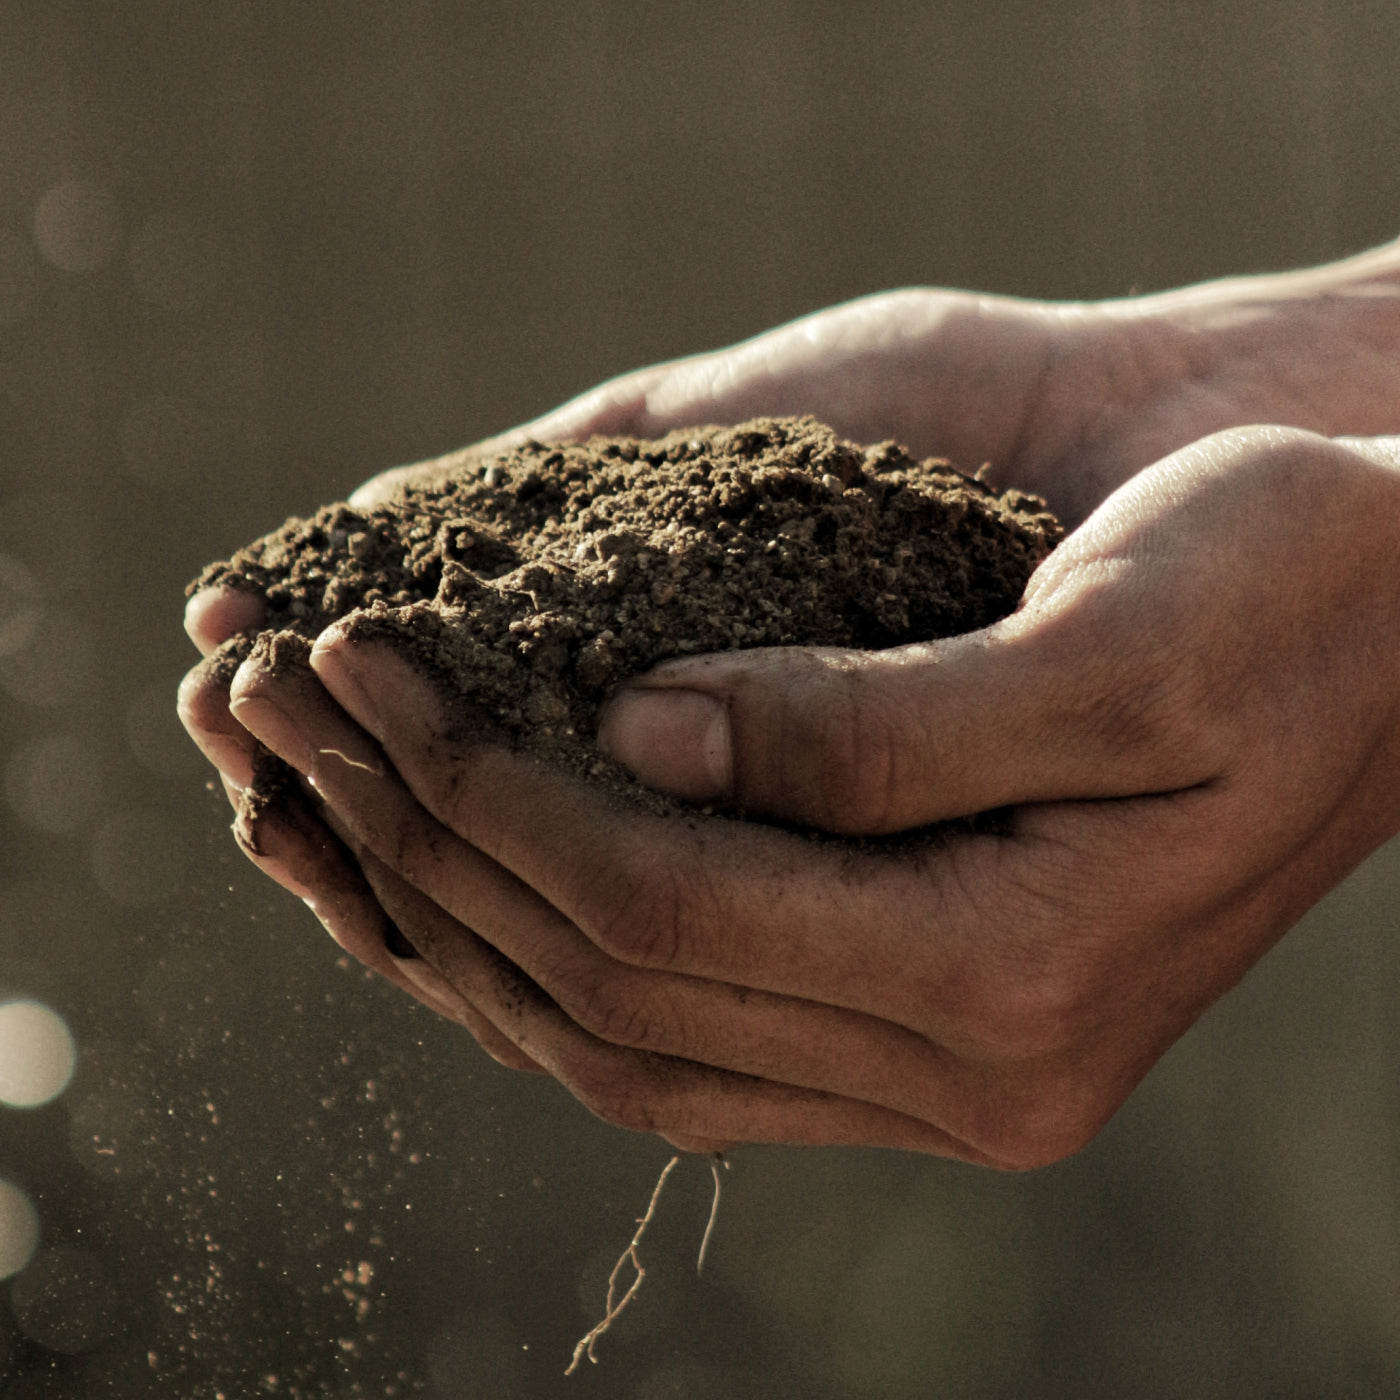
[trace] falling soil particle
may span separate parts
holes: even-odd
[[[357,633],[395,639],[473,715],[486,715],[513,743],[650,800],[598,752],[593,741],[599,708],[624,680],[674,656],[774,646],[885,648],[980,629],[1014,610],[1032,571],[1061,537],[1061,527],[1039,499],[1014,490],[999,494],[939,460],[916,461],[894,442],[859,448],[808,417],[678,431],[654,441],[606,437],[563,447],[530,443],[496,458],[462,458],[452,471],[366,510],[339,503],[287,524],[203,572],[189,590],[221,585],[252,591],[265,599],[268,617],[258,645],[275,664],[298,664],[321,629],[358,608]],[[254,637],[229,642],[220,660],[230,669],[252,650]]]

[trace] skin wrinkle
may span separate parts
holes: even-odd
[[[682,1019],[673,1015],[663,1033],[659,1028],[661,1023],[644,992],[638,994],[637,979],[625,975],[619,978],[590,978],[580,987],[565,977],[556,999],[573,1020],[598,1039],[631,1049],[668,1053],[683,1059],[696,1058],[689,1053]]]
[[[448,743],[431,736],[426,742],[421,760],[414,765],[410,789],[450,832],[454,832],[506,873],[512,873],[512,842],[522,840],[521,834],[506,828],[483,827],[479,817],[479,803],[472,781],[473,773],[488,753],[484,747],[473,744]]]
[[[614,873],[621,892],[606,896],[587,911],[580,910],[578,921],[585,935],[608,955],[632,967],[683,972],[689,971],[691,963],[681,957],[681,950],[688,941],[682,938],[678,926],[680,900],[668,876],[659,890],[625,870]]]
[[[696,959],[695,948],[705,947],[704,960],[716,966],[724,964],[722,947],[728,940],[725,932],[727,923],[718,913],[721,903],[701,857],[689,870],[672,866],[665,872],[662,895],[658,896],[664,914],[658,931],[654,913],[645,943],[646,965],[661,970],[684,972]]]
[[[760,879],[757,870],[725,893],[713,888],[706,893],[711,910],[705,921],[706,928],[742,927],[745,914],[751,919],[768,909],[778,916],[793,905],[785,884],[786,856],[776,862],[764,860]],[[724,960],[709,938],[694,941],[697,953],[683,970],[695,975],[724,977]],[[641,842],[618,833],[621,847],[617,857],[624,862],[618,883],[633,888],[647,878],[645,870],[629,870],[627,863]],[[656,860],[660,869],[708,867],[712,863],[697,852],[687,858],[658,849]],[[782,852],[801,853],[805,844],[800,838],[775,837],[775,847]],[[828,987],[822,997],[840,1004],[843,1000],[836,987]],[[850,962],[858,950],[858,945],[847,944],[843,956]],[[627,947],[612,950],[633,962],[636,955]],[[580,852],[580,864],[598,864],[585,852]],[[735,835],[722,825],[720,829],[731,841]],[[857,925],[867,921],[856,914]],[[849,920],[848,914],[830,915]],[[595,930],[594,937],[602,942]]]
[[[633,988],[654,984],[657,980],[631,974],[607,990],[600,1009],[596,1006],[574,1018],[603,1039],[679,1059],[701,1058],[690,1053],[691,1048],[706,1049],[706,1038],[686,1031],[684,1009],[680,1004],[663,1002],[652,1005],[642,1020],[635,1020],[626,1007]],[[716,992],[738,1002],[738,989],[722,984],[705,984]],[[644,997],[638,997],[638,1009],[648,1005]],[[717,1041],[707,1052],[711,1054],[721,1047]],[[588,991],[602,988],[602,984],[590,984]],[[560,1005],[569,1006],[569,997],[562,997]],[[725,1060],[713,1060],[714,1065],[724,1066]],[[899,1108],[899,1102],[891,1102],[887,1106]],[[802,1080],[788,1080],[800,1087]],[[619,1007],[624,1017],[618,1020]]]

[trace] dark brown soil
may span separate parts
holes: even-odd
[[[451,477],[407,490],[400,500],[362,512],[340,503],[286,525],[203,572],[190,589],[226,585],[255,591],[268,603],[268,629],[260,643],[285,664],[305,655],[305,640],[350,611],[363,608],[362,630],[396,638],[464,704],[464,715],[489,716],[513,741],[599,779],[617,777],[591,742],[599,707],[622,681],[676,655],[747,648],[803,645],[884,648],[978,629],[1013,611],[1034,568],[1060,538],[1061,528],[1042,501],[1014,490],[999,494],[937,459],[918,463],[893,442],[865,448],[843,441],[813,419],[761,419],[730,428],[695,428],[652,441],[601,438],[569,447],[531,444],[494,459],[470,459]],[[230,667],[250,650],[251,637],[228,646]]]

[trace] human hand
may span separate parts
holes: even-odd
[[[1223,280],[1166,293],[1093,303],[1035,301],[923,287],[870,296],[812,314],[736,346],[625,374],[510,432],[432,462],[391,470],[368,481],[351,500],[363,505],[393,494],[406,482],[449,472],[468,455],[501,450],[525,440],[580,440],[594,434],[652,436],[700,423],[732,424],[755,416],[813,414],[853,441],[871,443],[894,437],[918,456],[944,455],[967,472],[989,462],[991,482],[1041,494],[1067,526],[1077,525],[1112,491],[1146,465],[1225,427],[1264,423],[1292,426],[1327,435],[1400,433],[1400,241],[1317,269]]]
[[[622,377],[524,428],[473,449],[487,451],[521,437],[561,438],[605,431],[655,432],[700,419],[733,421],[757,412],[814,411],[858,440],[900,436],[918,451],[944,451],[966,464],[992,460],[994,479],[1040,489],[1070,521],[1091,508],[1106,491],[1156,456],[1216,426],[1259,419],[1371,432],[1397,428],[1396,247],[1325,269],[1209,285],[1160,296],[1094,306],[1042,304],[938,291],[911,291],[870,298],[824,312],[735,348]],[[364,878],[324,828],[305,807],[261,822],[261,867],[304,896],[297,868],[357,915],[334,920],[348,946],[401,986],[413,985],[383,947],[385,917],[363,906]],[[206,665],[191,673],[182,688],[181,712],[194,737],[235,789],[250,781],[254,748],[248,732],[228,713],[227,670]],[[187,609],[187,628],[206,657],[227,639],[261,625],[262,604],[249,594],[221,591],[195,596]],[[356,493],[361,504],[378,499],[414,476],[450,470],[461,456],[382,474]],[[473,1028],[498,1057],[520,1065],[521,1059],[479,1022]]]
[[[1039,568],[1019,612],[981,633],[887,652],[752,651],[669,663],[621,694],[603,720],[601,739],[647,783],[691,798],[846,834],[889,832],[1002,806],[1006,828],[921,849],[863,849],[725,817],[660,818],[620,806],[584,784],[491,742],[383,643],[357,643],[345,624],[329,629],[312,655],[321,685],[245,667],[232,685],[236,719],[310,780],[379,897],[443,985],[606,1118],[687,1141],[875,1142],[1019,1168],[1056,1160],[1086,1143],[1164,1050],[1331,886],[1400,825],[1400,666],[1393,644],[1400,613],[1400,441],[1339,443],[1274,428],[1222,433],[1164,459],[1123,487]]]

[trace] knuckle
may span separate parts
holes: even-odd
[[[1092,1141],[1111,1113],[1113,1105],[1106,1104],[1103,1096],[1082,1073],[1063,1071],[1042,1075],[1028,1092],[1015,1114],[992,1131],[985,1145],[1005,1169],[1015,1171],[1034,1170],[1060,1162],[1080,1152]]]
[[[778,790],[798,794],[798,816],[833,832],[863,834],[885,831],[898,822],[897,800],[903,762],[908,748],[907,735],[890,708],[888,695],[853,669],[835,669],[825,674],[823,683],[807,692],[811,703],[804,722],[784,726],[780,751],[782,768]]]
[[[619,891],[604,914],[593,926],[594,939],[604,951],[621,961],[635,966],[670,967],[676,964],[680,920],[675,901],[644,886],[632,885]]]
[[[660,1121],[655,1104],[638,1076],[630,1073],[611,1073],[585,1072],[570,1085],[572,1093],[596,1116],[613,1126],[644,1132],[655,1131]]]
[[[558,990],[557,996],[562,1009],[586,1032],[609,1044],[662,1053],[676,1053],[673,1038],[667,1034],[665,1022],[655,1011],[633,978],[595,975],[584,978],[573,978]]]
[[[973,1041],[985,1052],[1013,1060],[1028,1060],[1064,1052],[1073,1047],[1095,1015],[1092,980],[1059,948],[1050,953],[1038,949],[1035,963],[1030,965],[1024,945],[1013,956],[993,959],[970,986],[965,1004],[966,1028]]]
[[[621,861],[592,873],[576,904],[577,922],[594,944],[622,963],[639,967],[674,969],[685,963],[704,899],[701,888],[675,868],[667,868],[657,861],[625,856]]]

